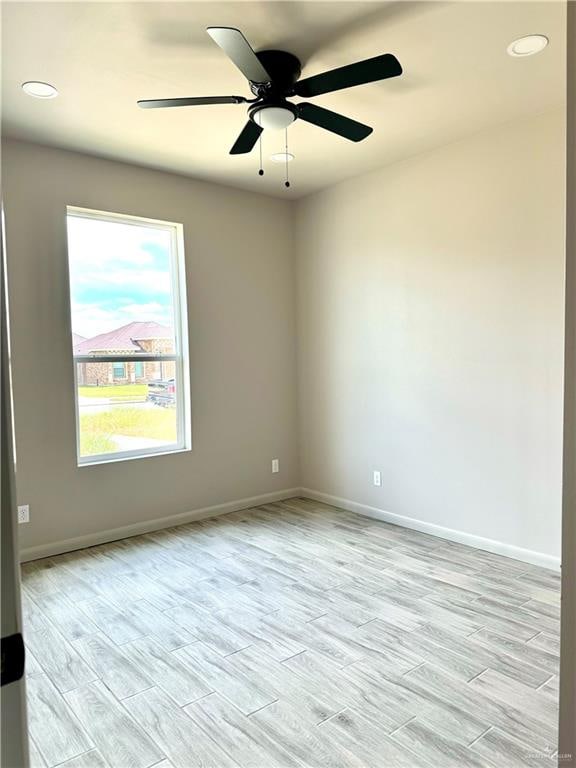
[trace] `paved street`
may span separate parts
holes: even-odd
[[[107,398],[101,398],[85,397],[79,396],[78,400],[79,404],[80,414],[97,413],[118,408],[128,408],[132,409],[145,410],[158,407],[152,403],[144,401],[117,401],[113,402]]]

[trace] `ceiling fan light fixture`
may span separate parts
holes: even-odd
[[[279,152],[271,155],[270,158],[272,162],[277,163],[282,163],[291,162],[295,157],[293,153],[287,152]]]
[[[544,35],[540,34],[533,34],[529,35],[526,35],[511,42],[507,48],[508,54],[513,57],[524,57],[533,55],[538,53],[545,49],[549,42],[549,38]]]
[[[287,128],[296,118],[295,112],[290,109],[285,107],[269,106],[264,106],[254,111],[252,115],[254,122],[264,130],[282,130]]]
[[[58,90],[50,84],[39,81],[25,81],[21,86],[24,92],[28,95],[36,98],[45,99],[50,99],[58,96]]]

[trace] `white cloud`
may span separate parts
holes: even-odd
[[[88,338],[137,320],[170,323],[170,307],[164,305],[172,290],[169,264],[170,236],[168,231],[150,227],[71,216],[68,220],[68,240],[70,263],[73,326],[75,332]]]
[[[88,338],[110,331],[134,321],[153,321],[165,325],[173,325],[168,308],[154,302],[140,304],[133,303],[113,309],[105,309],[97,304],[81,304],[73,303],[72,307],[73,327],[74,332]]]
[[[136,267],[154,263],[154,256],[143,245],[156,245],[168,251],[170,246],[170,237],[168,231],[116,222],[109,222],[71,216],[68,220],[68,244],[72,265],[78,269],[102,269],[121,266]]]
[[[71,269],[71,273],[73,284],[76,289],[84,287],[105,291],[106,286],[119,286],[142,291],[168,294],[172,290],[169,272],[155,269],[140,270],[134,269],[120,269],[116,267],[110,270],[102,269],[91,271],[80,270],[74,265]]]

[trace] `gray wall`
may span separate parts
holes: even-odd
[[[3,179],[6,214],[11,306],[19,503],[30,503],[31,523],[19,527],[24,549],[296,486],[298,482],[297,460],[292,215],[287,202],[180,177],[30,144],[6,142],[3,155]],[[77,468],[76,461],[72,354],[70,343],[64,208],[69,204],[184,223],[188,293],[193,452]],[[280,458],[281,473],[271,475],[271,458]]]
[[[499,542],[520,557],[527,550],[553,560],[560,550],[564,216],[564,115],[559,111],[496,128],[346,182],[294,204],[141,168],[17,142],[7,142],[3,158],[12,303],[19,498],[31,506],[31,524],[19,527],[24,549],[297,486],[431,525]],[[184,222],[186,242],[194,449],[189,453],[77,469],[75,454],[72,362],[69,344],[64,209],[69,204]],[[270,474],[270,458],[281,458],[281,474]],[[372,470],[382,471],[382,488],[372,486]]]
[[[362,176],[300,201],[297,214],[299,373],[302,485],[306,488],[400,515],[557,558],[560,549],[564,224],[564,120],[560,111],[500,127]],[[372,470],[382,471],[382,488],[372,486]]]

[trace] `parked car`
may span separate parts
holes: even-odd
[[[163,407],[175,407],[176,403],[175,388],[175,378],[165,380],[159,379],[148,382],[147,402],[148,401]]]

